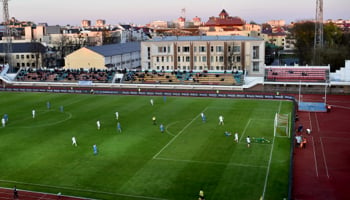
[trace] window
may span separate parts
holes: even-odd
[[[16,59],[19,59],[19,55],[16,55]]]
[[[178,56],[178,62],[181,62],[181,58],[182,57]]]
[[[162,62],[164,62],[164,56],[162,56],[161,59]]]
[[[219,56],[219,62],[224,62],[224,56]]]
[[[216,52],[222,52],[223,50],[223,46],[216,46]]]
[[[207,57],[206,56],[202,56],[202,62],[206,62],[207,61]]]
[[[24,59],[24,55],[21,55],[21,59]],[[24,63],[21,64],[24,66]]]
[[[236,58],[236,62],[241,62],[240,56],[237,56]]]
[[[241,50],[240,51],[240,46],[234,46],[233,51],[236,52],[240,52]]]
[[[166,53],[166,47],[164,46],[160,46],[162,47],[158,47],[158,53]]]
[[[183,52],[190,52],[190,47],[188,46],[184,46],[182,49]]]
[[[253,46],[253,59],[259,59],[259,46]]]
[[[194,50],[194,52],[197,52],[197,47],[195,45]]]
[[[150,60],[150,49],[152,48],[148,47],[147,48],[147,59]]]
[[[204,46],[200,46],[199,48],[199,52],[206,52],[206,47]]]
[[[228,58],[228,62],[235,62],[234,58],[236,57],[233,56],[229,56]]]
[[[253,70],[254,72],[258,72],[259,70],[259,62],[253,62]]]
[[[194,62],[197,62],[197,56],[194,56]]]
[[[178,52],[181,52],[181,47],[178,47]]]
[[[32,53],[31,57],[33,60],[35,58],[33,54]]]
[[[159,62],[159,57],[156,57],[156,62]]]
[[[186,56],[186,62],[190,62],[190,56]]]
[[[211,53],[212,52],[214,52],[214,47],[212,45],[210,48]]]
[[[28,55],[26,55],[26,58],[29,59],[31,57]],[[27,65],[28,65],[28,64],[27,63]]]

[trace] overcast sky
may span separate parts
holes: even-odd
[[[282,19],[288,22],[315,18],[316,6],[316,0],[9,0],[9,12],[10,16],[22,21],[32,21],[36,23],[46,22],[50,25],[80,25],[83,19],[91,20],[93,26],[97,19],[105,19],[107,24],[127,23],[144,24],[157,20],[172,21],[182,15],[182,9],[185,8],[185,16],[189,20],[196,16],[200,17],[203,21],[207,21],[209,17],[218,15],[222,9],[226,10],[230,16],[238,16],[247,22],[254,21],[258,23],[262,23],[271,20],[277,20]],[[324,0],[324,19],[350,19],[350,0]]]

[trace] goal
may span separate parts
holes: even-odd
[[[290,136],[289,131],[289,114],[281,114],[277,113],[275,114],[274,125],[274,136],[287,137],[285,136],[289,137]]]

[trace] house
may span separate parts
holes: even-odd
[[[89,69],[93,68],[98,69],[115,69],[119,70],[126,69],[134,69],[141,66],[140,65],[141,60],[140,55],[140,42],[132,42],[128,43],[124,43],[104,45],[100,46],[84,47],[77,50],[70,54],[65,57],[65,69],[82,69],[80,68]]]
[[[12,42],[11,45],[12,51],[9,56],[10,56],[9,63],[10,66],[18,69],[21,67],[39,68],[43,67],[43,62],[46,50],[46,47],[40,43],[36,42]],[[0,62],[3,63],[4,61],[5,54],[4,47],[5,47],[4,43],[0,43]]]
[[[223,72],[227,70],[245,70],[252,75],[263,75],[264,57],[265,42],[260,38],[241,36],[171,36],[169,37],[157,37],[150,40],[141,42],[141,64],[142,70],[171,71],[177,70],[186,71],[204,71],[206,70],[219,71]]]

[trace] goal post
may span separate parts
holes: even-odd
[[[289,129],[290,119],[289,114],[281,114],[277,113],[275,114],[274,125],[274,136],[287,137],[285,136],[289,137]]]

